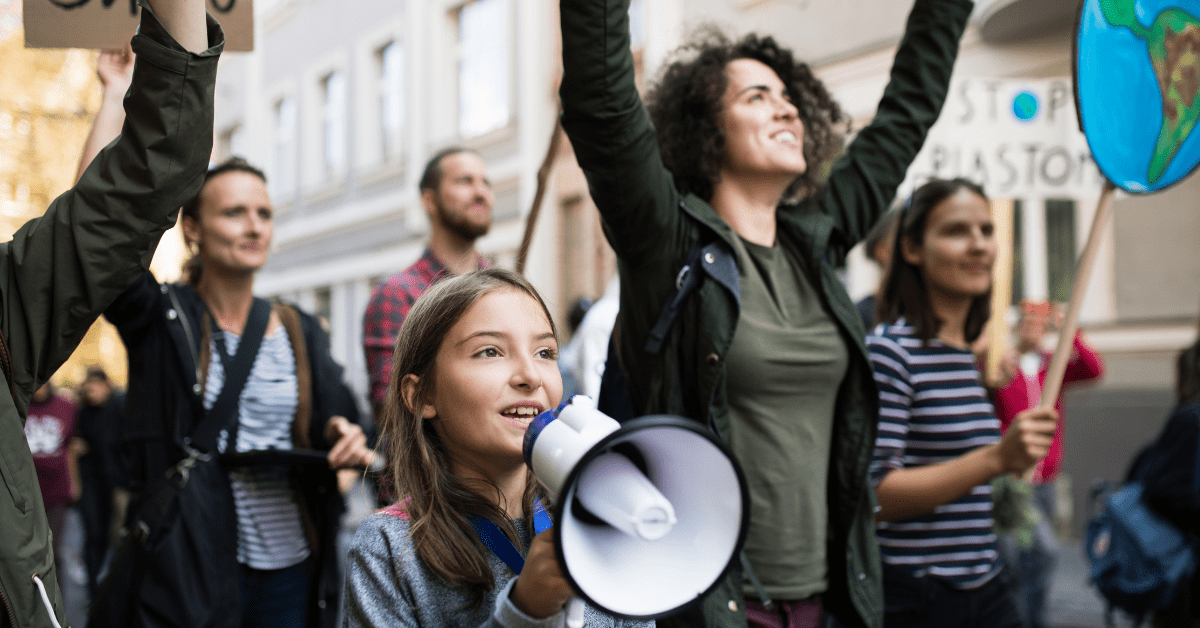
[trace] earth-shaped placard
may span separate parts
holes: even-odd
[[[1085,0],[1080,15],[1076,54],[1076,85],[1081,123],[1097,165],[1114,184],[1130,192],[1154,192],[1186,178],[1200,162],[1200,133],[1194,133],[1200,114],[1200,0]]]

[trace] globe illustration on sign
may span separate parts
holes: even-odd
[[[1155,192],[1184,179],[1200,162],[1200,133],[1194,133],[1200,116],[1200,0],[1085,0],[1081,11],[1076,53],[1076,86],[1081,124],[1098,167],[1114,184],[1130,192]]]

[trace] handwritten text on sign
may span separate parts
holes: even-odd
[[[31,48],[73,48],[114,49],[123,47],[136,31],[139,20],[139,9],[136,0],[24,0],[24,16],[25,46]],[[221,24],[226,36],[225,51],[249,51],[253,49],[254,30],[252,0],[207,0],[207,9]]]
[[[950,178],[963,177],[982,183],[990,196],[1001,198],[1041,197],[1064,198],[1094,195],[1103,182],[1077,121],[1072,84],[1068,78],[1024,80],[969,78],[953,81],[941,116],[930,132],[922,150],[910,168],[904,190],[908,191],[930,177]]]

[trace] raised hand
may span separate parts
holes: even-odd
[[[135,57],[131,46],[128,42],[122,49],[113,49],[101,51],[97,61],[97,74],[106,91],[119,91],[123,94],[131,84]]]
[[[366,439],[361,427],[350,422],[344,417],[336,416],[330,418],[326,425],[325,433],[326,439],[334,445],[326,456],[331,469],[356,468],[369,468],[375,460],[376,454],[366,444]]]

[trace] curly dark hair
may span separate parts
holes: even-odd
[[[804,127],[803,152],[808,168],[786,191],[785,198],[807,197],[819,188],[825,164],[843,150],[842,110],[807,64],[795,60],[791,51],[779,45],[772,37],[749,34],[736,43],[716,28],[710,26],[704,28],[675,53],[679,57],[668,65],[646,96],[647,107],[655,128],[664,166],[674,174],[676,186],[682,194],[692,193],[707,201],[712,199],[714,185],[719,181],[725,141],[719,122],[723,96],[728,86],[727,65],[735,59],[752,59],[764,63],[780,77]]]

